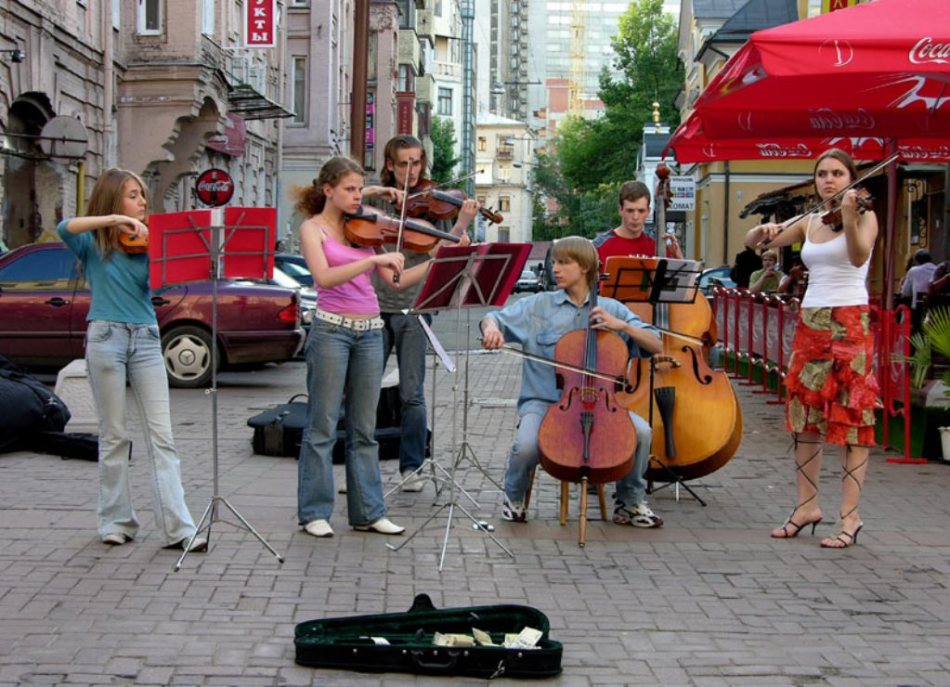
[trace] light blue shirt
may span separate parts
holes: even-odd
[[[488,314],[498,325],[507,343],[520,343],[524,352],[553,360],[556,343],[568,331],[586,328],[589,317],[589,300],[581,307],[576,306],[569,298],[563,289],[550,292],[543,292],[519,300],[498,311]],[[526,359],[523,364],[521,389],[518,401],[518,417],[530,412],[543,414],[549,405],[560,399],[554,366]],[[609,314],[637,327],[651,332],[659,338],[659,330],[642,320],[623,304],[612,298],[598,297],[598,304]],[[621,335],[627,343],[632,357],[642,357],[639,346],[626,335]]]
[[[84,274],[90,285],[92,296],[87,321],[102,320],[132,324],[156,324],[157,320],[151,298],[151,290],[149,284],[149,259],[147,254],[129,255],[119,250],[113,251],[109,260],[104,260],[100,255],[91,232],[71,233],[66,228],[69,218],[57,225],[57,232],[64,242],[79,258]]]

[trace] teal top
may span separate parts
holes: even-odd
[[[92,232],[70,233],[66,228],[69,218],[57,225],[57,232],[64,242],[77,256],[81,263],[83,272],[90,285],[92,296],[87,321],[102,320],[134,324],[156,324],[157,320],[151,300],[151,290],[149,284],[149,259],[147,254],[129,255],[119,250],[114,251],[109,259],[103,259],[96,247]]]

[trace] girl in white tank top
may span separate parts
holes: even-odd
[[[873,370],[873,341],[868,304],[867,273],[878,227],[874,212],[859,214],[856,191],[846,189],[857,177],[853,160],[844,152],[834,149],[824,152],[815,165],[814,182],[818,196],[829,201],[840,197],[842,224],[837,230],[816,220],[815,213],[783,225],[766,223],[751,230],[746,237],[746,246],[778,248],[802,242],[801,258],[809,270],[809,279],[793,344],[793,354],[784,382],[787,388],[786,423],[795,440],[796,505],[782,526],[772,531],[771,536],[778,539],[794,538],[810,524],[812,533],[823,518],[819,500],[819,482],[824,442],[842,446],[842,495],[839,511],[839,533],[821,540],[822,548],[845,548],[854,544],[863,525],[857,509],[867,468],[869,447],[874,444],[874,411],[879,393]]]

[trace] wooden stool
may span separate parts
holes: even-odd
[[[585,478],[581,483],[578,542],[579,546],[583,548],[586,543],[588,500],[588,483]],[[571,482],[561,481],[560,502],[560,514],[559,521],[562,526],[567,524],[569,508],[570,488]],[[608,515],[605,492],[603,484],[597,484],[596,488],[600,509],[602,521],[608,521]],[[532,469],[529,473],[529,483],[525,495],[524,507],[527,512],[529,506],[536,474],[536,469]]]

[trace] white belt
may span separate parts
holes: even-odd
[[[380,329],[384,327],[384,323],[382,318],[378,316],[371,318],[353,318],[317,309],[314,314],[314,318],[325,321],[332,324],[345,327],[358,332]]]

